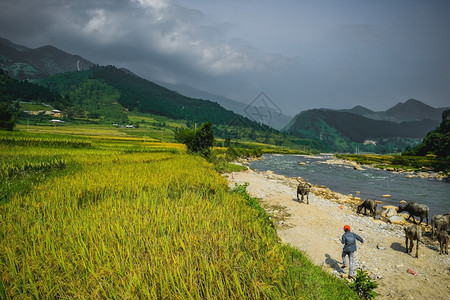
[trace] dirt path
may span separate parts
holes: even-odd
[[[309,199],[310,204],[299,203],[296,198],[296,187],[298,183],[295,179],[267,172],[259,173],[249,170],[244,172],[226,175],[232,188],[236,184],[250,183],[247,189],[251,195],[260,199],[262,205],[271,216],[277,227],[278,234],[283,241],[305,252],[315,264],[320,265],[337,276],[345,276],[344,270],[340,268],[342,245],[340,241],[343,231],[343,227],[346,223],[351,226],[352,230],[364,239],[364,244],[358,243],[358,249],[355,255],[356,268],[367,270],[371,278],[375,280],[380,286],[375,290],[378,294],[377,299],[450,299],[450,256],[438,254],[438,243],[425,236],[424,243],[419,243],[419,259],[415,258],[411,255],[405,253],[405,240],[403,230],[403,226],[391,224],[365,216],[356,214],[354,198],[335,193],[323,187],[313,187]],[[413,275],[407,272],[409,268],[413,269],[418,275]],[[378,205],[379,210],[383,205]],[[415,244],[413,251],[415,255]]]

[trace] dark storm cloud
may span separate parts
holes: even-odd
[[[353,0],[331,1],[284,1],[152,0],[83,1],[55,0],[2,0],[0,4],[0,36],[22,45],[36,47],[50,44],[70,53],[78,54],[95,63],[125,67],[145,78],[188,84],[207,91],[220,94],[248,103],[261,91],[268,93],[285,112],[292,115],[302,110],[316,107],[347,108],[360,104],[376,110],[384,109],[410,98],[416,98],[436,107],[450,106],[450,41],[448,33],[450,26],[450,1],[357,1]]]
[[[169,67],[182,69],[190,67],[193,71],[207,74],[219,75],[234,71],[256,67],[258,62],[242,49],[238,50],[228,42],[220,39],[220,24],[201,24],[204,15],[198,10],[184,8],[170,1],[38,1],[6,1],[2,2],[2,35],[19,42],[35,46],[42,45],[43,41],[79,52],[105,62],[110,61],[159,63],[162,67],[169,62]],[[98,52],[89,52],[82,49],[95,50]],[[17,27],[14,20],[21,20]]]

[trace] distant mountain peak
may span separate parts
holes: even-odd
[[[408,100],[404,102],[405,103],[400,102],[391,108],[386,111],[394,110],[400,108],[400,109],[413,108],[419,108],[434,109],[434,108],[418,100],[414,99],[408,99]]]
[[[410,99],[403,103],[399,103],[394,106],[386,111],[386,115],[390,116],[394,116],[400,119],[407,118],[410,120],[433,119],[439,120],[441,113],[438,109],[432,107],[420,101],[414,99]]]
[[[33,53],[41,53],[43,52],[49,54],[61,56],[75,57],[79,57],[77,55],[73,55],[66,52],[60,49],[50,45],[46,45],[44,46],[33,49],[32,49],[28,52]]]
[[[409,99],[403,104],[410,104],[408,105],[413,104],[414,104],[427,105],[422,102],[418,100],[414,99]]]
[[[360,105],[357,105],[350,110],[355,111],[357,111],[367,113],[373,113],[373,111],[367,108]]]
[[[53,74],[65,72],[85,70],[94,65],[94,64],[78,55],[72,55],[51,45],[48,45],[33,49],[18,45],[15,44],[6,39],[0,38],[0,54],[8,59],[2,61],[1,68],[9,72],[13,78],[22,80],[25,79],[40,79]]]

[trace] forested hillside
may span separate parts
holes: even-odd
[[[446,117],[450,115],[450,110],[443,113],[443,119],[440,125],[434,130],[428,133],[421,144],[411,149],[406,150],[403,154],[406,155],[423,156],[431,154],[444,158],[446,157],[450,157],[450,119]]]
[[[5,121],[2,127],[12,130],[15,121],[20,114],[19,122],[30,124],[47,124],[53,118],[51,114],[45,114],[44,111],[55,109],[62,111],[61,119],[71,123],[75,122],[110,125],[116,124],[123,125],[132,124],[138,128],[140,120],[148,120],[147,116],[154,115],[185,122],[187,127],[194,127],[206,122],[212,122],[215,135],[220,138],[231,140],[248,141],[298,148],[303,150],[316,152],[319,148],[311,140],[298,138],[286,133],[280,132],[267,126],[250,120],[223,108],[215,102],[187,97],[112,66],[102,67],[97,66],[85,71],[79,71],[56,74],[40,81],[36,84],[11,78],[2,71],[0,79],[2,83],[0,88],[2,116]],[[24,109],[24,107],[40,107],[41,113],[35,114],[23,113],[24,110],[38,110],[36,109]],[[157,127],[165,126],[165,122],[158,122]],[[173,131],[172,127],[168,128],[169,132]]]
[[[15,44],[6,39],[0,38],[0,68],[7,71],[11,77],[21,80],[31,80],[44,78],[52,74],[77,70],[82,70],[87,69],[94,64],[77,55],[72,55],[52,46],[45,46],[33,49],[20,45]]]
[[[383,153],[403,151],[407,147],[417,145],[421,140],[431,129],[438,125],[438,122],[431,120],[424,120],[418,121],[397,123],[370,119],[354,113],[334,111],[335,110],[315,109],[307,111],[301,113],[294,118],[286,128],[287,132],[302,138],[309,138],[318,140],[323,144],[322,149],[326,149],[326,151],[345,152],[356,152],[361,151]]]
[[[20,81],[10,77],[0,68],[0,129],[13,130],[15,124],[21,112],[20,109],[20,103],[23,102],[36,103],[34,102],[43,103],[60,107],[66,107],[70,104],[57,93],[55,93],[44,87],[33,84],[26,81]]]
[[[102,105],[106,105],[105,98],[110,99],[106,102],[112,103],[116,102],[129,111],[136,111],[166,116],[175,119],[183,119],[188,121],[202,123],[208,121],[218,124],[231,124],[235,122],[258,130],[270,130],[267,126],[259,124],[223,108],[216,103],[205,100],[189,98],[160,86],[150,81],[132,75],[113,66],[95,67],[89,70],[80,72],[72,72],[57,74],[40,81],[38,83],[63,95],[75,103],[90,107],[98,113]],[[96,99],[100,102],[95,103]]]
[[[49,89],[26,81],[21,81],[14,79],[9,76],[0,68],[0,97],[2,104],[11,103],[14,101],[41,102],[57,106],[64,107],[68,105],[68,102],[63,99],[58,93],[53,92]]]

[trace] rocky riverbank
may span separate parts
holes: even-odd
[[[404,174],[406,178],[414,178],[433,179],[443,181],[449,181],[449,174],[442,172],[436,172],[429,170],[425,168],[421,171],[410,171],[403,169],[399,169],[388,167],[383,169],[386,171],[400,174]],[[357,163],[353,161],[336,158],[333,158],[325,161],[326,164],[340,165],[358,170],[363,170],[366,168],[377,168],[373,165],[362,165]]]
[[[376,291],[379,295],[376,299],[446,299],[450,293],[450,258],[445,255],[438,255],[438,243],[430,238],[430,228],[424,225],[425,236],[419,246],[419,258],[415,258],[409,254],[405,253],[405,240],[403,230],[406,221],[402,220],[402,224],[392,224],[388,222],[357,214],[355,207],[362,201],[356,196],[339,194],[330,190],[323,186],[313,186],[309,199],[310,204],[300,203],[296,197],[296,187],[298,183],[295,179],[267,172],[259,173],[250,170],[226,175],[230,186],[237,184],[249,183],[248,190],[251,195],[260,199],[261,204],[270,215],[283,242],[288,243],[306,253],[314,263],[322,266],[331,273],[337,276],[345,278],[346,274],[340,264],[342,246],[340,240],[343,233],[343,226],[347,224],[365,240],[364,244],[358,244],[358,250],[355,255],[356,267],[367,271],[371,278],[380,284]],[[407,272],[408,268],[414,270],[418,275],[413,275]]]

